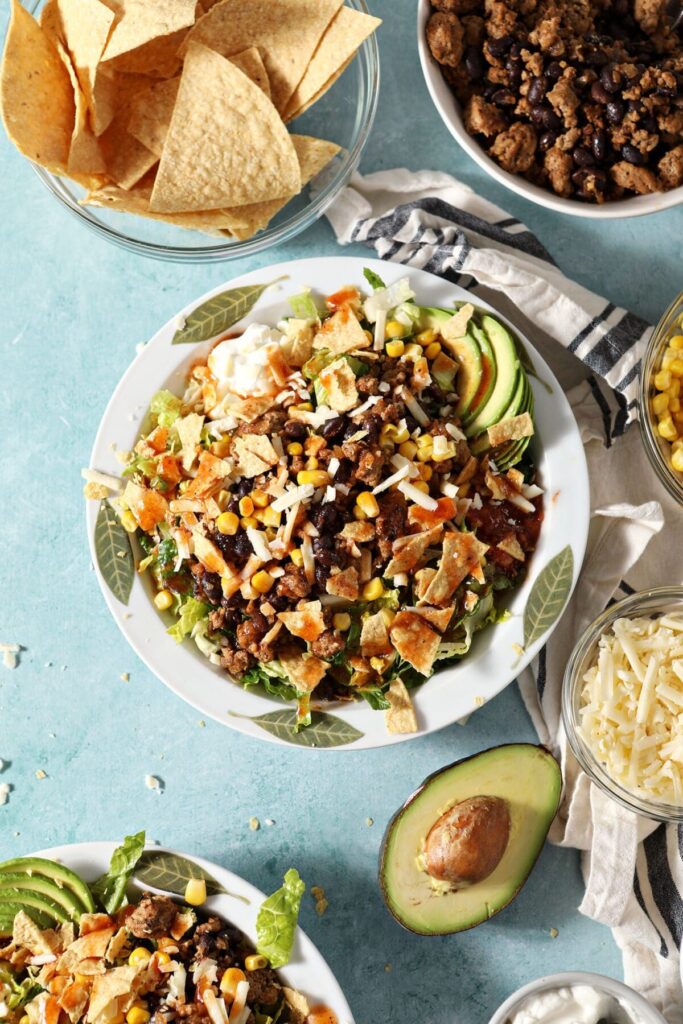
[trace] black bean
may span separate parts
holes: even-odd
[[[563,122],[561,117],[551,109],[544,110],[543,119],[543,125],[548,130],[561,131],[563,127]]]
[[[612,124],[618,124],[623,120],[624,114],[624,105],[621,101],[613,100],[607,104],[605,113],[608,121]]]
[[[600,80],[606,92],[610,94],[616,93],[619,89],[619,85],[618,74],[615,70],[613,65],[609,64],[604,67],[600,73]]]
[[[643,165],[646,161],[646,157],[634,146],[627,143],[621,148],[621,154],[624,160],[634,165]]]
[[[545,70],[547,76],[552,79],[558,79],[562,76],[563,70],[561,64],[557,61],[552,61]]]
[[[474,81],[479,81],[484,78],[486,67],[486,63],[480,49],[472,45],[466,48],[465,55],[465,63],[466,69],[470,77]]]
[[[595,157],[592,153],[582,147],[576,147],[573,151],[572,156],[575,163],[580,167],[587,167],[593,165]]]
[[[285,437],[289,440],[296,441],[300,441],[305,439],[307,435],[307,431],[304,424],[295,420],[288,420],[285,424],[283,430]]]
[[[340,440],[346,430],[347,424],[346,418],[342,416],[338,416],[325,422],[320,429],[320,433],[324,437],[326,441],[330,441],[334,443]]]
[[[500,88],[492,95],[492,102],[498,106],[514,106],[516,103],[516,98],[510,89]]]
[[[591,87],[591,98],[596,102],[602,104],[607,104],[610,100],[610,95],[603,85],[601,81],[595,81]]]
[[[527,98],[530,104],[535,105],[540,103],[543,99],[545,95],[547,87],[547,79],[543,76],[539,76],[532,81],[527,94]]]
[[[540,136],[538,144],[541,151],[545,152],[550,149],[554,145],[557,138],[556,134],[552,132],[545,132]]]
[[[641,125],[647,132],[652,133],[657,133],[659,129],[656,118],[651,114],[649,114],[642,118],[641,119]]]
[[[538,104],[533,106],[530,112],[531,120],[536,124],[540,125],[544,123],[544,115],[548,109],[542,105]]]
[[[505,36],[497,39],[493,39],[489,38],[487,43],[488,49],[492,56],[498,58],[504,56],[509,50],[513,42],[512,36]]]
[[[600,161],[604,160],[607,152],[607,136],[603,129],[598,129],[593,134],[591,140],[591,145],[594,156],[596,160]]]
[[[521,59],[522,52],[523,48],[522,44],[518,42],[513,42],[510,48],[510,56],[515,60]]]

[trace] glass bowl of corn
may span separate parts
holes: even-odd
[[[662,316],[650,339],[643,361],[640,382],[640,422],[646,452],[657,475],[668,491],[679,503],[683,504],[683,293],[681,293]]]

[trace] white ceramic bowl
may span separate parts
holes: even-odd
[[[444,123],[453,137],[468,154],[493,178],[502,185],[519,195],[546,208],[559,212],[592,219],[613,219],[639,216],[664,210],[683,203],[683,187],[643,196],[609,202],[599,205],[561,197],[552,192],[533,184],[520,175],[511,174],[500,167],[465,129],[460,106],[442,74],[440,65],[433,59],[426,40],[425,28],[432,9],[430,0],[418,0],[417,27],[418,48],[423,74],[432,99]]]
[[[192,641],[177,646],[164,630],[172,621],[168,615],[161,617],[152,603],[149,581],[130,570],[123,603],[112,586],[111,570],[123,567],[126,557],[118,551],[129,546],[125,534],[119,538],[114,555],[99,559],[95,536],[101,509],[98,501],[87,502],[87,525],[91,554],[105,600],[121,631],[144,662],[168,687],[203,713],[240,731],[262,739],[308,747],[355,749],[382,746],[433,732],[460,719],[500,692],[534,658],[554,627],[578,577],[585,550],[589,518],[588,481],[584,450],[573,414],[552,371],[523,337],[522,341],[534,373],[529,378],[534,395],[537,434],[532,443],[541,485],[546,493],[545,520],[524,584],[511,592],[506,604],[511,618],[477,635],[467,658],[438,672],[414,693],[419,733],[388,734],[384,714],[361,702],[320,705],[314,726],[297,732],[292,729],[293,710],[255,688],[244,689],[202,655]],[[105,412],[92,450],[91,467],[118,476],[122,470],[112,446],[131,450],[139,436],[141,420],[154,393],[164,387],[181,394],[191,363],[207,357],[213,341],[172,345],[176,329],[204,300],[225,290],[280,282],[264,291],[233,331],[250,322],[275,324],[290,312],[288,298],[309,287],[320,295],[330,294],[346,283],[367,288],[362,269],[369,267],[389,285],[407,274],[420,304],[452,308],[454,302],[473,299],[465,290],[431,274],[395,263],[366,259],[331,257],[297,261],[251,271],[191,302],[159,330],[139,354],[121,380]],[[551,586],[553,615],[534,614],[547,606],[544,595]],[[487,306],[477,297],[476,306]]]
[[[623,983],[603,975],[589,972],[577,971],[559,973],[542,977],[522,987],[511,995],[499,1008],[490,1019],[489,1024],[506,1024],[512,1015],[528,997],[546,991],[576,985],[587,985],[618,999],[628,1008],[632,1008],[636,1019],[643,1024],[666,1024],[665,1018],[641,995]]]
[[[209,896],[203,907],[205,911],[215,913],[241,930],[254,945],[256,941],[256,918],[259,908],[265,897],[261,891],[223,867],[195,856],[157,846],[147,846],[149,852],[164,858],[171,856],[179,859],[182,873],[182,861],[189,862],[201,869],[200,873],[217,883],[218,894]],[[323,1005],[334,1011],[340,1024],[353,1024],[353,1016],[341,989],[328,965],[315,946],[301,929],[297,928],[294,946],[290,962],[277,972],[286,985],[305,994],[312,1006]],[[86,842],[45,849],[26,856],[46,857],[64,864],[89,883],[107,871],[112,852],[118,844],[110,842]],[[186,877],[174,877],[175,888],[162,890],[153,882],[140,877],[134,872],[131,884],[134,888],[170,892],[181,896]],[[163,865],[158,863],[156,878]],[[178,869],[177,860],[173,867],[177,875]]]

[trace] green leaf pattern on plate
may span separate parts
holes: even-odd
[[[228,895],[249,904],[249,899],[229,892],[211,875],[190,859],[173,853],[152,849],[143,851],[134,873],[135,880],[144,884],[183,897],[188,882],[192,879],[203,879],[206,883],[207,895],[223,894]]]
[[[171,344],[196,343],[210,339],[231,327],[244,317],[254,306],[269,284],[245,286],[227,290],[216,295],[200,305],[188,315],[182,327],[177,330]]]
[[[570,592],[573,576],[574,563],[572,549],[569,544],[551,559],[538,576],[534,583],[524,611],[524,646],[528,647],[543,636],[557,620],[563,609]]]
[[[95,526],[94,542],[97,564],[107,585],[116,598],[125,605],[128,603],[135,574],[134,558],[129,535],[123,527],[115,510],[108,500],[104,499],[100,505]]]
[[[229,712],[234,717],[246,718],[278,739],[294,745],[311,748],[331,748],[350,744],[361,738],[364,734],[343,720],[331,714],[319,712],[313,712],[311,725],[299,731],[296,730],[296,713],[287,708],[262,715],[252,717]]]

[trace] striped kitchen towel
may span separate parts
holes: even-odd
[[[565,781],[564,801],[550,837],[556,843],[581,849],[586,890],[580,911],[610,926],[623,954],[625,979],[661,1009],[670,1024],[683,1024],[680,947],[683,934],[683,831],[649,822],[626,811],[589,783],[568,751],[561,727],[560,695],[563,672],[572,647],[583,629],[613,600],[646,586],[683,582],[683,527],[678,509],[656,479],[646,459],[638,429],[628,430],[636,416],[640,360],[653,327],[631,312],[618,307],[567,278],[537,238],[524,225],[446,174],[398,170],[356,176],[327,212],[340,244],[361,243],[373,247],[380,257],[435,273],[492,303],[529,338],[554,369],[571,402],[585,444],[591,484],[591,522],[586,559],[576,591],[550,641],[518,683],[540,739],[561,754]]]

